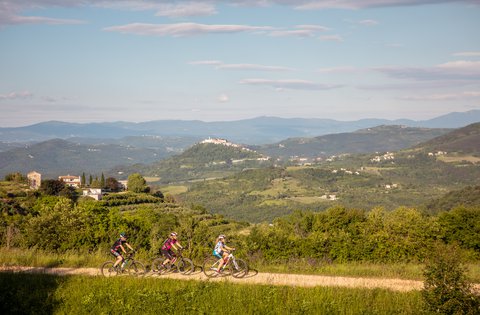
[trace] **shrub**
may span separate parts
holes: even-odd
[[[432,251],[430,260],[426,264],[424,272],[425,279],[422,294],[427,310],[435,313],[444,314],[480,314],[480,297],[475,295],[472,291],[472,286],[465,275],[466,269],[462,263],[459,248],[456,246],[450,246],[442,244],[437,244]]]

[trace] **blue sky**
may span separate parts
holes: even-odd
[[[171,1],[107,0],[100,1],[46,0],[7,0],[0,3],[0,127],[22,126],[49,120],[57,120],[82,123],[109,121],[145,121],[167,119],[218,121],[246,119],[261,116],[316,118],[330,118],[344,121],[371,118],[424,120],[449,113],[480,109],[480,0],[332,0],[320,1],[304,0]]]

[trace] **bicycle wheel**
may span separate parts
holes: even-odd
[[[113,267],[114,263],[113,261],[107,261],[103,263],[100,269],[103,276],[108,277],[116,276],[117,274],[117,270]]]
[[[203,266],[203,270],[204,274],[208,277],[213,277],[216,275],[216,271],[219,264],[219,259],[215,257],[208,257],[204,262]]]
[[[176,263],[178,271],[181,273],[185,275],[188,275],[192,273],[194,269],[194,265],[192,260],[188,258],[182,258]]]
[[[159,272],[157,273],[161,274],[164,268],[162,264],[164,260],[163,258],[157,258],[152,261],[151,270],[153,272]]]
[[[129,275],[138,276],[144,276],[146,272],[146,269],[142,262],[136,261],[134,261],[128,266],[126,270]]]
[[[240,259],[235,259],[235,261],[231,263],[229,267],[231,271],[232,276],[236,278],[241,278],[245,276],[248,272],[248,265],[244,260]]]

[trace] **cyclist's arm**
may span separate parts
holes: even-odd
[[[125,243],[126,246],[132,251],[134,251],[133,247],[128,243]]]
[[[183,249],[183,247],[178,241],[177,243],[172,246],[174,246],[176,250],[181,249]],[[177,247],[178,245],[178,249]]]
[[[127,253],[124,247],[122,246],[124,245],[121,245],[119,246],[122,251],[122,252],[126,254]]]
[[[223,248],[228,251],[234,250],[236,249],[225,245],[224,244]]]

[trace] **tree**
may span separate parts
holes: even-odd
[[[47,179],[48,180],[43,180],[40,189],[41,192],[47,195],[56,196],[58,196],[60,193],[66,186],[64,182],[59,180]]]
[[[462,263],[459,248],[456,246],[450,246],[442,244],[437,244],[431,254],[430,259],[427,263],[424,272],[425,279],[422,294],[427,310],[439,314],[479,314],[480,308],[480,298],[472,292],[472,285],[468,280],[466,276],[466,269]]]
[[[105,181],[105,187],[108,189],[113,192],[117,192],[120,191],[121,187],[120,183],[116,179],[112,177],[108,177]]]
[[[137,173],[133,173],[135,174],[131,174],[128,178],[128,182],[127,187],[128,185],[128,190],[137,193],[146,192],[150,189],[149,188],[146,184],[146,180],[139,174]]]
[[[100,187],[103,188],[105,187],[105,178],[103,173],[102,171],[100,182]]]
[[[84,187],[86,186],[86,177],[84,172],[83,171],[81,178],[81,186]]]
[[[15,173],[11,173],[6,175],[5,177],[5,181],[22,182],[26,181],[26,179],[21,173],[17,172]]]

